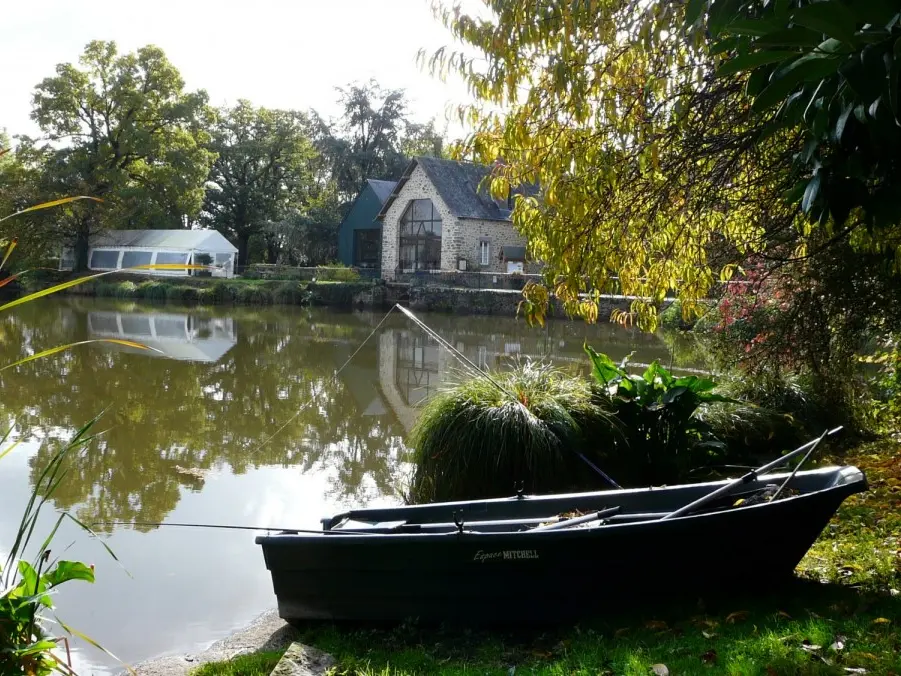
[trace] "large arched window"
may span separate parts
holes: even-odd
[[[440,269],[441,252],[442,220],[430,199],[418,199],[411,201],[401,218],[399,240],[400,250],[399,267],[405,270],[431,270]]]

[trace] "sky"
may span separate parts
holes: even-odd
[[[17,0],[3,5],[4,36],[0,41],[0,127],[11,135],[40,133],[29,117],[31,96],[36,84],[53,73],[57,63],[76,62],[88,42],[93,39],[114,40],[124,53],[148,44],[158,45],[181,73],[189,90],[206,89],[213,105],[226,105],[244,97],[259,106],[305,110],[314,108],[327,117],[338,115],[337,87],[374,78],[384,87],[406,89],[412,119],[423,122],[435,116],[438,128],[443,130],[448,107],[470,101],[464,83],[452,75],[445,84],[415,63],[420,47],[431,53],[441,47],[454,45],[450,32],[433,16],[429,0],[160,0],[137,2],[133,0]],[[483,5],[477,0],[462,0],[463,7],[479,11]],[[463,130],[452,121],[448,132],[454,137]]]

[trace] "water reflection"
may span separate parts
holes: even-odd
[[[415,421],[418,405],[455,376],[459,365],[435,342],[395,313],[335,378],[335,373],[379,324],[381,313],[338,313],[322,309],[274,308],[186,309],[91,300],[49,300],[25,305],[0,317],[0,364],[10,363],[32,352],[89,338],[114,337],[144,342],[164,352],[162,356],[123,347],[84,346],[0,373],[3,417],[17,416],[17,427],[30,439],[0,464],[0,544],[10,538],[28,492],[59,441],[106,408],[94,445],[71,457],[68,475],[54,496],[55,507],[69,509],[86,522],[167,520],[315,527],[319,517],[347,506],[398,501],[407,464],[403,439]],[[68,589],[67,619],[130,662],[166,650],[189,651],[272,605],[269,578],[249,534],[99,526],[135,578],[105,570],[95,587]],[[637,362],[672,361],[671,349],[657,337],[607,325],[590,326],[577,322],[554,322],[538,331],[513,318],[426,316],[422,318],[473,361],[485,367],[503,367],[519,356],[543,357],[578,371],[587,368],[581,345],[585,340],[619,360],[634,349]],[[123,600],[142,611],[139,632],[122,627]],[[97,557],[77,532],[66,541],[79,541],[71,556]]]
[[[141,352],[151,356],[160,356],[178,360],[216,362],[237,343],[234,318],[201,316],[191,314],[166,312],[152,313],[100,311],[88,312],[87,321],[88,333],[91,338],[115,338],[140,343],[156,351],[148,351],[121,345],[114,346],[117,350]]]

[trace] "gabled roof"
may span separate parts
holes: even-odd
[[[373,190],[378,199],[384,204],[386,200],[391,194],[397,184],[397,181],[389,181],[373,179],[367,179],[367,182]]]
[[[491,173],[492,167],[485,165],[422,156],[413,159],[380,211],[378,218],[382,219],[412,174],[416,166],[421,167],[452,214],[458,218],[506,221],[510,219],[510,210],[496,202],[489,194],[487,183],[482,181]]]
[[[161,248],[181,250],[188,250],[193,249],[223,253],[228,252],[237,253],[237,248],[233,245],[217,230],[209,229],[190,230],[186,229],[175,229],[171,230],[108,230],[90,237],[90,247],[132,247]]]

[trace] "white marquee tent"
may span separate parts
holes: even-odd
[[[237,249],[216,230],[199,229],[195,230],[111,230],[91,237],[89,241],[88,269],[100,271],[130,268],[141,265],[158,264],[213,265],[212,276],[233,278],[235,268]],[[192,271],[188,269],[148,270],[133,271],[138,273],[171,276],[188,276]],[[62,250],[60,261],[60,270],[68,270],[74,267],[74,251],[70,246]]]

